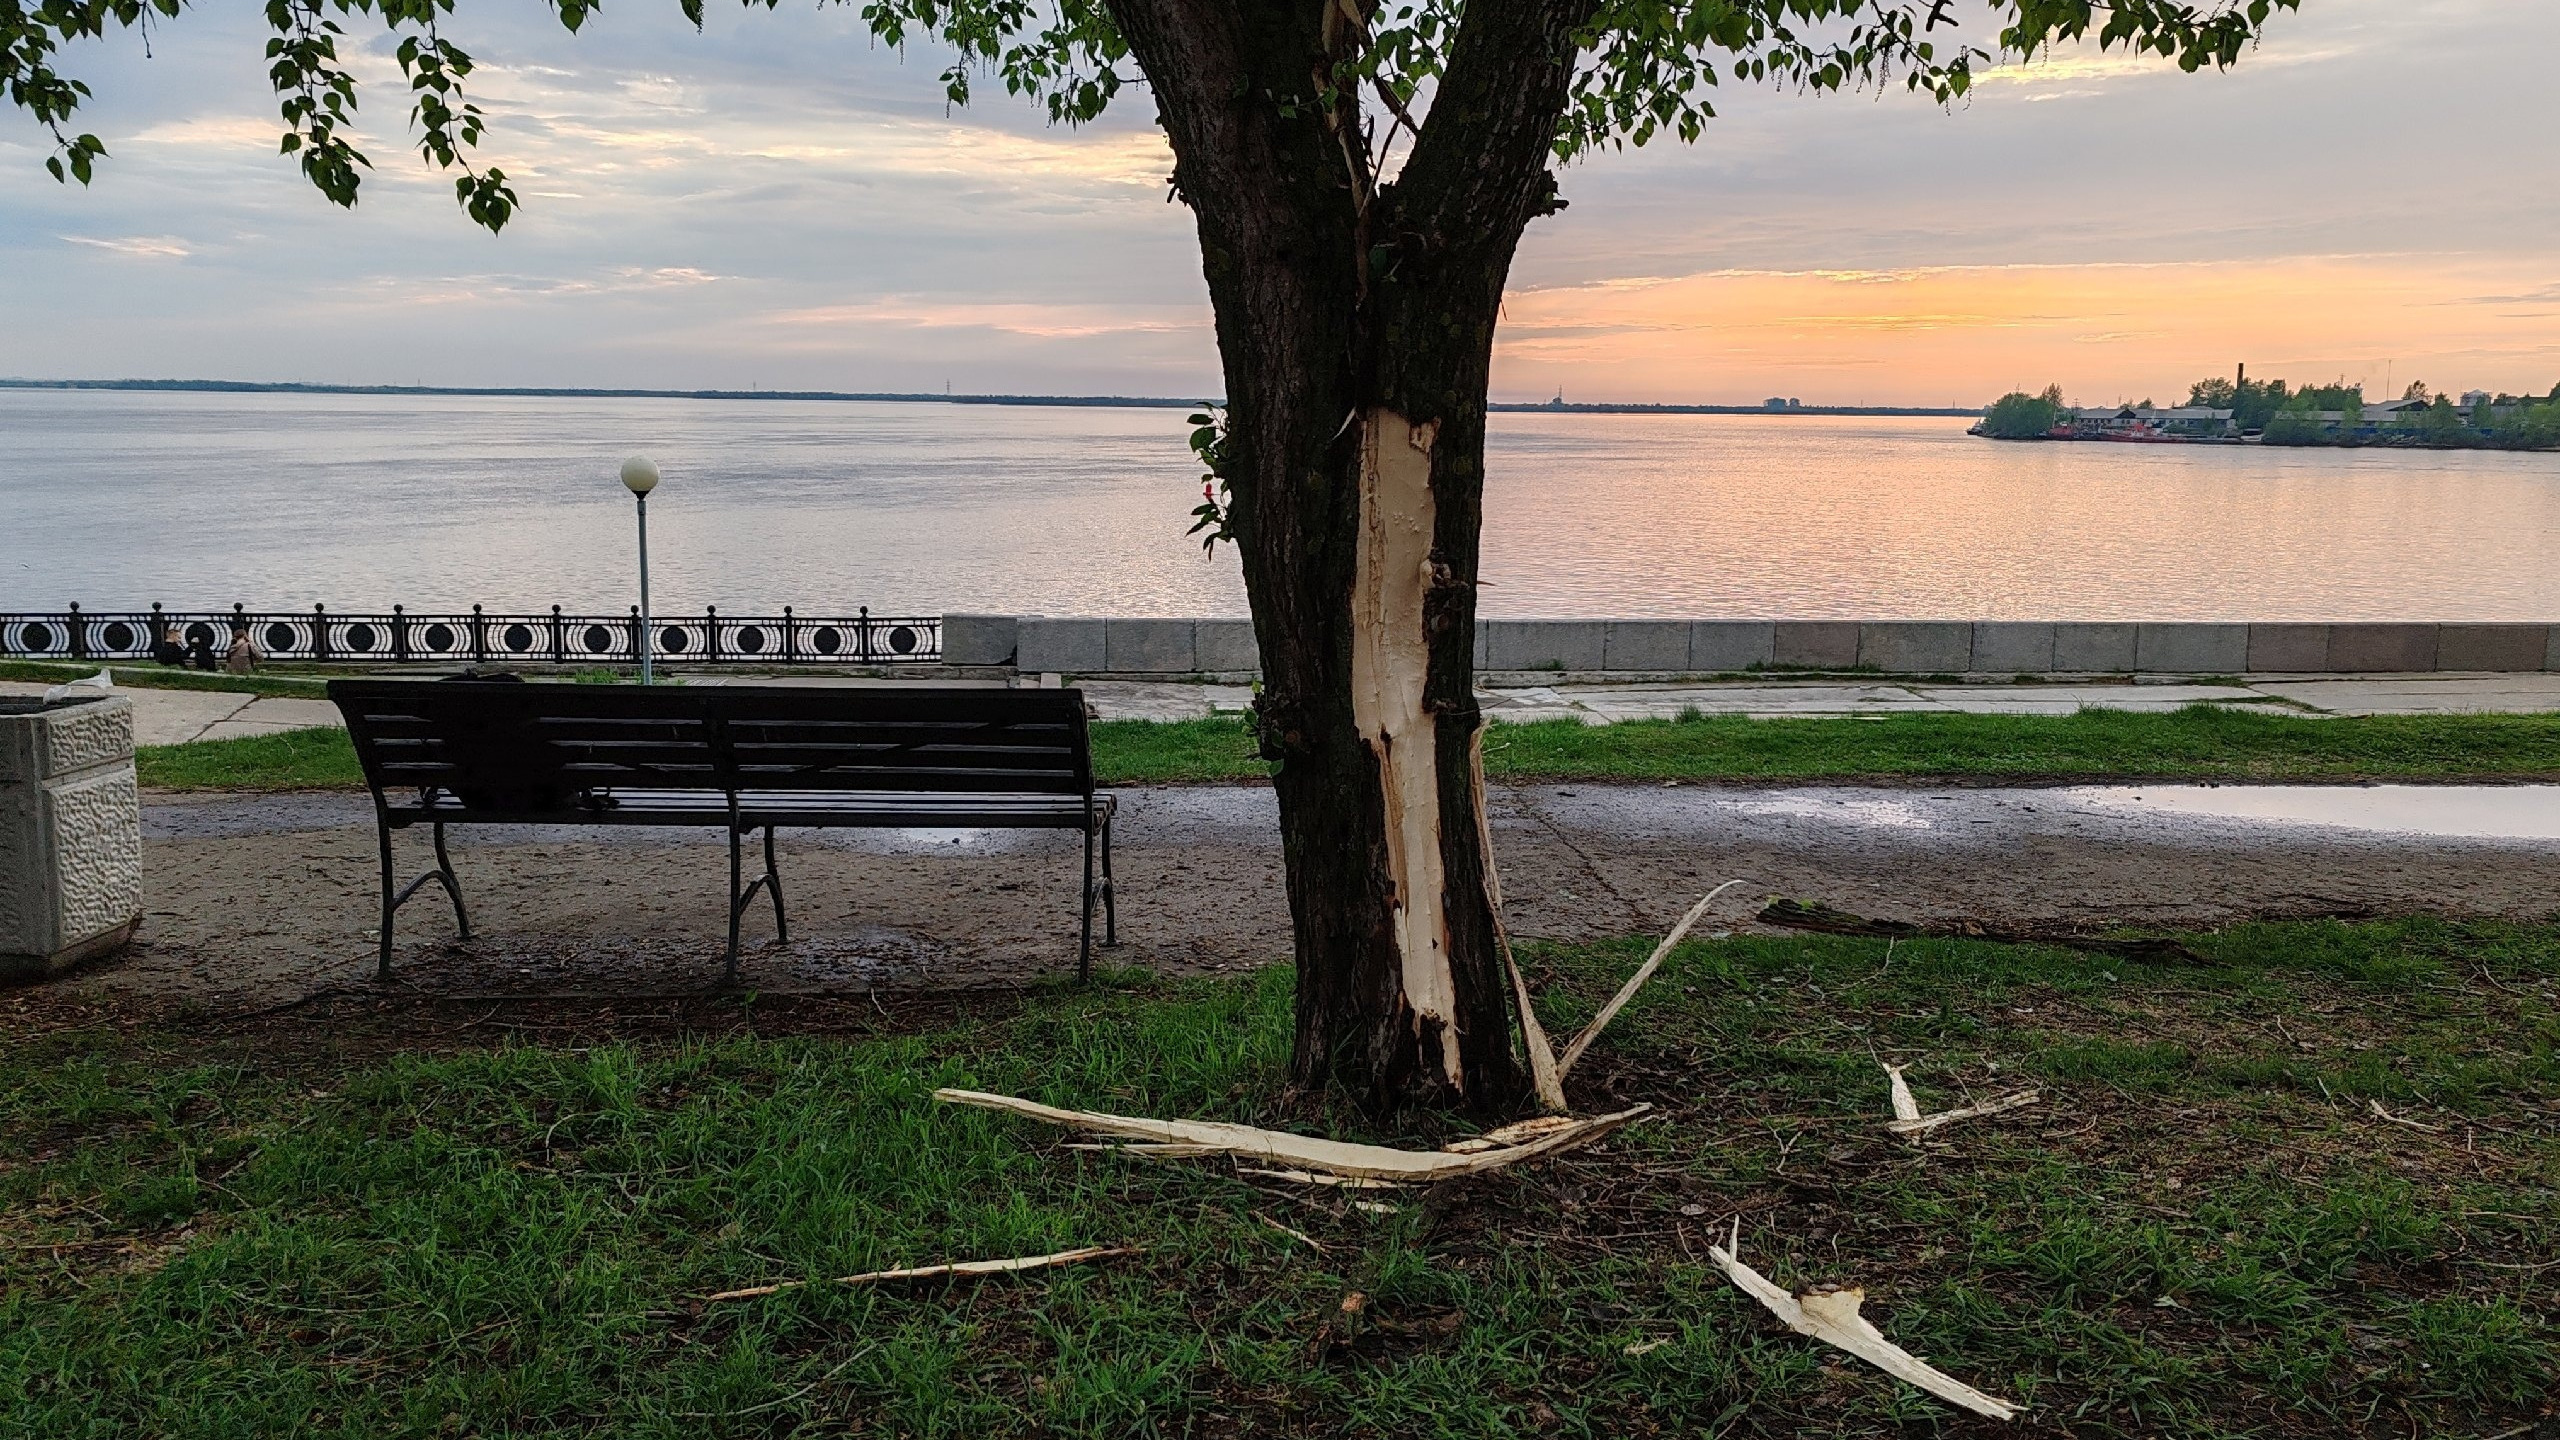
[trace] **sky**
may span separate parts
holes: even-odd
[[[329,205],[279,155],[256,6],[200,6],[142,38],[124,32],[67,52],[96,95],[80,118],[110,149],[89,189],[52,182],[35,125],[0,113],[0,376],[1196,396],[1221,389],[1190,213],[1166,200],[1169,157],[1140,91],[1092,127],[1059,130],[999,90],[958,111],[941,103],[941,53],[879,48],[844,6],[713,11],[699,34],[664,0],[616,4],[572,38],[535,7],[480,1],[446,27],[481,62],[473,84],[491,124],[482,156],[514,175],[525,209],[498,237],[476,230],[411,147],[388,40],[364,38],[358,137],[375,166],[353,213]],[[1533,225],[1515,263],[1494,365],[1494,399],[1731,403],[1967,405],[2056,381],[2079,403],[2182,398],[2187,382],[2246,363],[2256,377],[2545,392],[2560,380],[2560,90],[2546,68],[2560,48],[2560,7],[2547,0],[2307,0],[2229,73],[2185,76],[2169,64],[2077,51],[1995,72],[1950,110],[1895,91],[1818,97],[1732,88],[1700,143],[1600,154],[1563,172],[1567,211]]]

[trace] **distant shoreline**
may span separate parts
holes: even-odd
[[[264,393],[375,396],[436,396],[553,398],[635,398],[923,403],[1100,408],[1190,408],[1206,403],[1198,398],[814,391],[808,390],[684,390],[635,388],[410,386],[168,379],[54,380],[0,378],[0,390],[81,390],[181,393]],[[1980,417],[1982,409],[1874,406],[1795,406],[1777,410],[1766,406],[1617,403],[1493,402],[1487,409],[1505,413],[1891,416]]]

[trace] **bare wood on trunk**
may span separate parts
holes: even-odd
[[[1359,527],[1352,598],[1351,705],[1354,726],[1375,757],[1384,804],[1388,892],[1406,1002],[1419,1045],[1435,1054],[1440,1073],[1454,1092],[1464,1094],[1450,935],[1445,912],[1446,871],[1443,858],[1436,725],[1425,704],[1431,657],[1423,620],[1435,541],[1432,459],[1436,424],[1415,425],[1394,411],[1373,408],[1361,421]]]

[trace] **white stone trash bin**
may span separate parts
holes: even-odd
[[[125,697],[47,703],[31,697],[0,697],[0,979],[42,979],[123,947],[139,924],[141,852],[132,706]]]

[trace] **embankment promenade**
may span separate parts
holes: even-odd
[[[1788,620],[1528,619],[1478,621],[1473,657],[1478,670],[1490,673],[1679,677],[1764,671],[1857,672],[1908,675],[2194,675],[2484,673],[2560,671],[2560,623],[2281,623]],[[1070,675],[1251,675],[1259,668],[1252,626],[1247,620],[946,614],[941,621],[941,663],[948,668]]]

